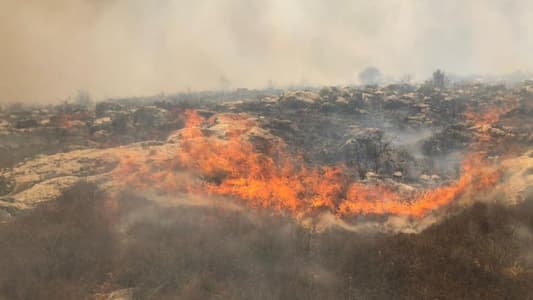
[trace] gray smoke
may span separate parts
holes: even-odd
[[[210,0],[198,1],[167,0],[155,1],[129,0],[46,0],[0,0],[0,102],[15,101],[54,101],[74,94],[79,89],[89,90],[96,98],[167,93],[186,90],[215,89],[225,87],[265,87],[271,79],[276,86],[303,83],[314,84],[342,84],[356,82],[358,72],[369,66],[376,66],[385,74],[398,77],[409,73],[422,80],[438,67],[457,74],[482,73],[504,73],[519,69],[531,70],[533,66],[532,50],[533,2],[525,0],[507,1],[488,0],[416,1],[329,1],[307,0],[283,1]]]

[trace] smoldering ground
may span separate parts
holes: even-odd
[[[321,232],[313,232],[288,218],[257,209],[253,210],[220,204],[190,205],[197,202],[184,199],[176,201],[161,199],[151,200],[128,192],[112,198],[89,184],[80,184],[64,194],[58,201],[47,203],[0,226],[0,299],[89,299],[105,295],[112,291],[129,288],[135,299],[411,299],[527,299],[533,287],[531,253],[533,225],[533,201],[529,199],[515,207],[507,207],[491,204],[477,204],[430,227],[418,234],[398,234],[369,231],[351,231],[334,226]]]

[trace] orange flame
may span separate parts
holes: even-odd
[[[340,216],[364,214],[389,214],[419,217],[448,204],[456,199],[468,189],[482,190],[496,183],[499,179],[499,173],[493,168],[486,166],[480,153],[474,153],[467,156],[463,165],[461,177],[450,184],[431,190],[408,194],[398,193],[388,186],[377,184],[366,184],[351,180],[344,166],[312,168],[306,166],[302,158],[289,155],[281,141],[275,140],[269,148],[259,152],[250,138],[250,132],[259,128],[255,122],[239,115],[221,115],[217,117],[226,119],[223,138],[206,130],[202,130],[201,126],[214,120],[205,120],[193,111],[187,111],[186,127],[180,131],[180,142],[170,151],[151,152],[147,154],[140,151],[129,150],[131,153],[122,153],[122,162],[115,174],[117,178],[128,184],[140,189],[153,189],[170,193],[201,193],[230,196],[242,199],[250,206],[271,208],[280,211],[286,211],[298,216],[326,210]]]

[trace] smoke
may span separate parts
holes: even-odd
[[[7,299],[93,299],[96,292],[106,294],[112,291],[131,288],[135,299],[389,299],[436,299],[440,294],[460,299],[476,295],[484,299],[498,298],[525,299],[532,291],[532,214],[533,202],[531,198],[515,207],[479,203],[428,227],[418,234],[379,232],[363,226],[331,227],[319,232],[310,231],[289,218],[272,215],[267,211],[236,209],[224,205],[216,207],[206,203],[216,199],[207,199],[198,205],[192,203],[200,199],[171,199],[163,197],[145,198],[128,191],[115,196],[107,195],[91,184],[81,183],[64,193],[58,200],[45,203],[0,226],[0,297]],[[403,220],[392,221],[400,226]]]
[[[29,1],[0,0],[0,35],[2,43],[0,54],[0,101],[54,101],[72,95],[79,89],[89,90],[96,97],[126,96],[228,87],[265,87],[270,80],[279,86],[304,82],[314,84],[342,84],[356,81],[358,72],[370,65],[376,66],[393,77],[411,73],[422,79],[438,66],[454,73],[497,73],[533,69],[533,60],[530,55],[533,45],[532,37],[533,4],[529,1],[459,1],[332,1],[304,0],[288,1],[276,0],[253,2],[241,0],[172,1],[114,0],[110,1],[68,0]]]
[[[444,219],[447,216],[443,213],[439,214],[433,214],[417,219],[401,216],[388,216],[378,221],[378,220],[370,218],[361,218],[361,220],[352,220],[349,222],[337,217],[330,213],[323,213],[315,219],[309,218],[302,221],[304,227],[313,231],[321,233],[327,230],[337,229],[360,234],[375,234],[379,233],[392,234],[404,233],[411,234],[416,234],[421,232],[430,226]]]

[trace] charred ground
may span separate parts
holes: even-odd
[[[531,195],[531,168],[533,83],[526,82],[513,86],[464,83],[445,88],[405,85],[259,91],[241,90],[230,93],[206,93],[110,100],[91,105],[84,103],[67,103],[45,107],[7,106],[0,113],[0,265],[0,299],[114,299],[120,295],[138,299],[528,299],[532,293],[533,209]],[[217,193],[226,179],[236,181],[234,170],[246,170],[238,158],[223,163],[238,163],[219,170],[192,172],[203,165],[198,161],[169,161],[166,157],[188,148],[185,158],[195,158],[194,142],[205,142],[214,156],[234,130],[247,142],[244,146],[261,160],[284,154],[312,169],[342,165],[342,178],[368,187],[385,186],[398,195],[409,195],[453,184],[461,177],[463,159],[473,152],[482,162],[508,169],[495,178],[471,180],[476,189],[465,189],[434,209],[440,215],[419,230],[359,229],[357,223],[390,221],[390,212],[379,215],[356,212],[341,217],[338,202],[301,213],[299,205],[282,207],[240,201],[232,189]],[[194,182],[207,183],[211,189],[208,203],[196,200],[207,195],[173,180],[189,181],[192,173]],[[320,227],[305,220],[319,218],[324,211],[349,225]],[[124,158],[138,154],[144,157],[132,163]],[[180,176],[160,175],[161,171],[175,171]],[[159,190],[142,190],[145,185]],[[485,166],[474,163],[474,170]],[[348,193],[343,185],[340,194]]]

